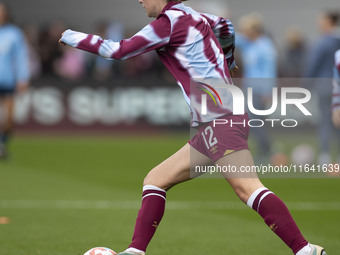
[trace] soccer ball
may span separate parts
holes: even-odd
[[[102,247],[95,247],[97,248],[93,248],[86,252],[84,255],[113,255],[118,254],[112,250],[108,248]]]

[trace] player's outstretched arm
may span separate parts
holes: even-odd
[[[154,21],[145,27],[131,38],[123,40],[119,42],[115,42],[111,40],[105,40],[98,36],[75,31],[69,29],[64,32],[59,42],[66,45],[89,52],[96,54],[108,59],[125,59],[142,54],[142,53],[163,47],[169,42],[171,30],[170,20],[165,16]]]

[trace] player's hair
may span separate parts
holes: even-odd
[[[251,13],[240,18],[239,22],[239,26],[241,30],[253,31],[254,32],[257,34],[263,34],[264,32],[264,27],[263,16],[260,14],[256,12],[252,13]]]
[[[327,11],[326,10],[325,15],[329,21],[330,21],[332,25],[336,25],[338,24],[340,20],[340,16],[339,12],[335,11]]]
[[[12,21],[11,14],[10,16],[9,6],[5,3],[0,1],[0,6],[4,6],[3,7],[5,11],[5,19],[4,17],[5,23],[8,23]]]

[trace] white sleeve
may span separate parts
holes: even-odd
[[[146,26],[131,38],[122,40],[119,42],[115,42],[111,40],[104,40],[100,37],[96,35],[92,35],[74,31],[72,30],[66,30],[60,40],[70,46],[96,54],[108,59],[125,59],[142,54],[143,53],[160,48],[166,45],[170,41],[171,27],[170,20],[164,15]]]

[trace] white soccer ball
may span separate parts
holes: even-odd
[[[97,248],[93,248],[86,252],[84,255],[113,255],[118,254],[112,250],[108,248],[102,247],[95,247]]]

